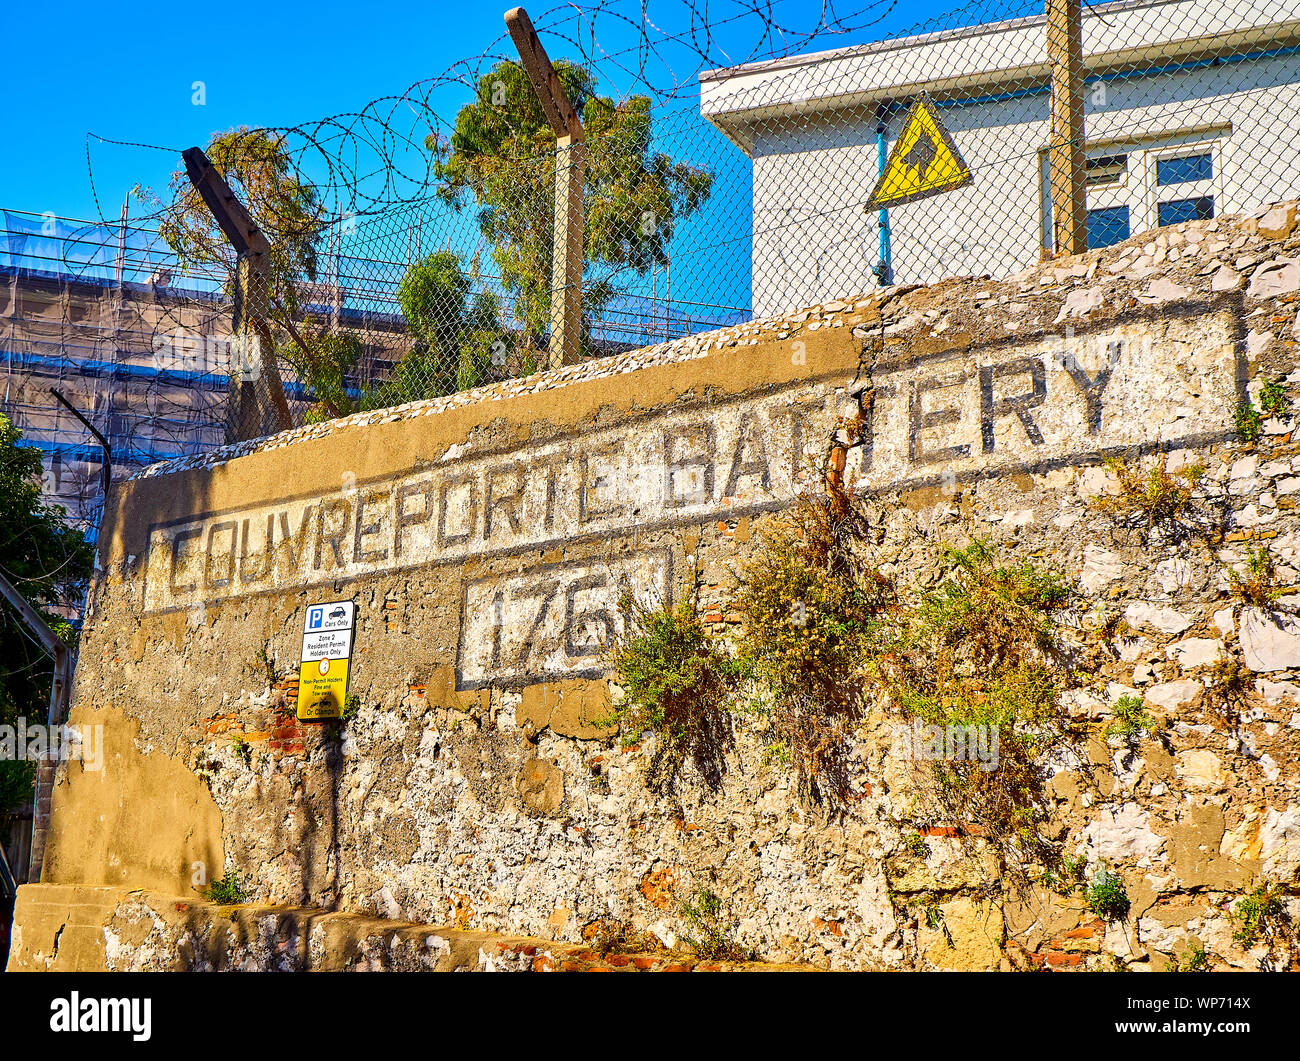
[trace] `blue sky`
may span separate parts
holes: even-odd
[[[0,97],[10,101],[10,121],[0,145],[0,207],[83,218],[116,216],[126,193],[136,182],[161,187],[179,160],[167,153],[91,142],[97,207],[87,170],[86,134],[178,149],[205,142],[212,133],[236,125],[291,125],[355,109],[377,96],[402,93],[411,82],[437,75],[462,58],[478,55],[503,33],[505,4],[383,1],[367,6],[330,0],[299,6],[268,3],[235,7],[227,26],[247,19],[236,40],[225,40],[202,6],[141,0],[128,8],[76,0],[53,8],[38,4],[15,4],[5,17],[10,45],[0,69]],[[878,1],[884,29],[897,32],[958,5],[949,0]],[[712,47],[737,53],[755,43],[754,22],[726,22],[739,5],[714,0],[708,9],[717,27]],[[635,45],[635,33],[613,13],[599,17],[596,36],[604,50],[616,53]],[[688,6],[681,0],[650,0],[651,17],[665,32],[680,32],[689,26]],[[811,0],[777,0],[773,9],[787,26],[814,26],[824,6]],[[823,47],[862,42],[882,34],[871,31],[826,38]],[[554,58],[572,51],[572,47],[543,31],[543,38]],[[531,4],[533,19],[543,27],[553,0]],[[206,105],[194,106],[192,84],[204,82]],[[689,70],[688,54],[679,47],[672,60],[678,70]],[[844,0],[848,14],[867,8],[872,0]],[[449,91],[442,109],[450,118],[459,100]],[[619,2],[614,9],[637,17],[640,5]]]
[[[501,33],[501,11],[475,3],[459,4],[450,20],[429,3],[383,2],[381,18],[361,5],[327,2],[301,6],[267,3],[234,7],[232,15],[256,12],[245,39],[228,47],[210,25],[209,6],[142,1],[129,7],[74,0],[55,19],[43,4],[17,4],[5,16],[13,41],[0,68],[0,95],[11,102],[11,121],[0,152],[0,207],[90,218],[98,216],[87,171],[85,134],[179,148],[205,143],[212,133],[236,125],[287,125],[355,108],[377,95],[402,92],[410,83],[440,70],[478,42],[486,42]],[[114,216],[133,183],[162,184],[178,160],[164,153],[91,144],[96,184],[104,211]],[[206,84],[206,106],[191,103],[195,80]]]

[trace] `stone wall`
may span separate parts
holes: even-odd
[[[804,967],[747,961],[716,961],[662,949],[641,953],[606,952],[587,945],[443,926],[413,924],[364,914],[253,904],[222,906],[196,899],[103,887],[49,885],[25,887],[16,917],[28,931],[8,968],[12,971],[270,971],[533,972],[601,971],[664,972],[796,969]]]
[[[706,886],[727,904],[739,942],[765,960],[841,968],[1158,968],[1199,941],[1218,964],[1253,969],[1265,955],[1233,943],[1230,905],[1261,880],[1300,891],[1300,638],[1283,599],[1274,611],[1241,606],[1224,571],[1263,543],[1286,585],[1300,580],[1300,447],[1291,418],[1265,420],[1254,443],[1238,438],[1233,414],[1269,380],[1296,391],[1300,262],[1295,203],[1247,217],[1194,223],[1030,270],[1002,283],[966,278],[924,288],[897,288],[437,400],[314,426],[149,470],[117,489],[105,528],[76,677],[72,723],[104,726],[105,769],[60,766],[42,884],[24,888],[13,966],[172,967],[113,926],[128,892],[142,888],[213,919],[194,886],[235,867],[256,904],[577,944],[614,921],[679,946],[682,902]],[[741,637],[735,605],[740,567],[797,492],[820,488],[828,459],[861,500],[882,569],[907,587],[933,585],[941,543],[986,538],[1005,556],[1061,564],[1078,592],[1060,622],[1083,631],[1112,616],[1101,655],[1064,698],[1080,732],[1069,758],[1051,766],[1056,826],[1069,851],[1121,875],[1132,903],[1126,919],[1103,923],[1076,892],[998,896],[978,855],[943,822],[915,831],[892,716],[871,714],[853,738],[853,804],[835,817],[799,804],[789,769],[770,757],[758,722],[742,713],[720,789],[688,773],[671,798],[652,795],[644,777],[654,738],[626,749],[605,726],[612,694],[602,647],[621,623],[620,595],[667,602],[694,591],[711,630]],[[1108,454],[1142,467],[1160,452],[1172,470],[1200,460],[1207,470],[1194,500],[1224,532],[1212,548],[1142,539],[1089,502],[1118,488]],[[351,687],[358,709],[339,731],[294,720],[299,643],[307,604],[343,598],[358,603]],[[1212,712],[1219,656],[1242,662],[1255,682],[1231,720]],[[1159,723],[1131,744],[1106,734],[1116,701],[1137,694]],[[61,913],[83,893],[90,941],[77,958],[57,959]],[[860,414],[861,438],[841,433]]]

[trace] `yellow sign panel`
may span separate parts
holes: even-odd
[[[341,718],[346,700],[349,659],[338,659],[303,662],[300,666],[297,718],[304,721],[315,721]]]
[[[305,619],[300,668],[297,717],[301,721],[316,721],[342,718],[346,700],[350,658],[356,608],[351,600],[309,605]]]
[[[917,100],[866,206],[868,211],[888,208],[928,197],[972,183],[971,172],[938,117],[932,101],[923,93]]]

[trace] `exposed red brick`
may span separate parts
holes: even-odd
[[[1104,934],[1105,925],[1102,920],[1097,919],[1091,922],[1086,923],[1064,933],[1061,938],[1066,939],[1092,939]]]
[[[1045,956],[1046,963],[1050,966],[1055,967],[1064,967],[1081,965],[1085,960],[1085,955],[1074,953],[1061,953],[1053,951],[1048,951]]]
[[[638,889],[642,896],[654,907],[665,910],[673,906],[677,882],[677,872],[672,866],[653,871],[649,871],[641,877]]]

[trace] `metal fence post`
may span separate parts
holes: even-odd
[[[1049,145],[1049,177],[1052,205],[1053,248],[1056,254],[1070,255],[1084,252],[1087,248],[1084,143],[1084,127],[1081,0],[1047,0],[1046,51],[1051,70],[1051,129]]]
[[[583,211],[585,135],[580,121],[523,7],[517,7],[506,13],[505,20],[522,65],[556,137],[554,214],[550,318],[551,326],[547,364],[552,368],[577,361],[580,350],[584,218]]]
[[[267,318],[270,304],[269,275],[270,244],[201,148],[192,147],[183,152],[187,175],[237,254],[236,283],[233,330],[238,347],[236,362],[229,367],[231,404],[227,418],[228,441],[252,440],[294,426],[286,401]]]
[[[0,574],[0,595],[14,608],[20,621],[24,623],[52,658],[54,666],[47,720],[47,737],[66,721],[71,690],[73,660],[71,647],[54,633],[38,612],[4,576]],[[48,745],[38,764],[34,801],[30,859],[27,879],[29,883],[39,883],[42,872],[49,826],[53,784],[57,763],[54,750]]]

